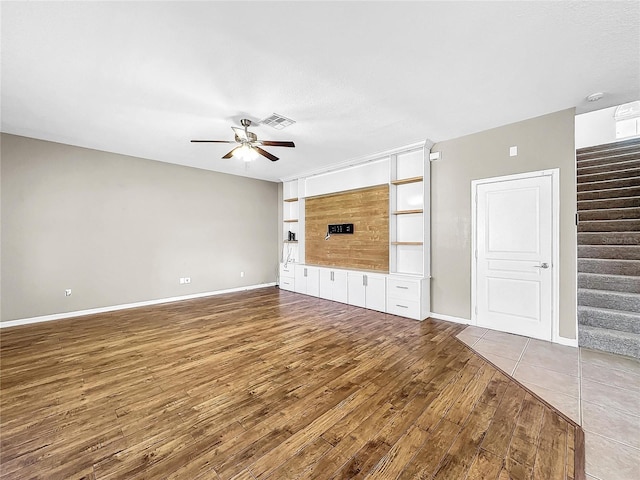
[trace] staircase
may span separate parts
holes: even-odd
[[[578,244],[578,337],[580,346],[640,358],[640,138],[577,150]]]

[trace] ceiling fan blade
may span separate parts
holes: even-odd
[[[242,146],[239,146],[233,149],[221,158],[226,159],[231,158],[237,149],[242,148]]]
[[[289,147],[295,147],[295,146],[294,142],[290,141],[269,141],[263,140],[265,141],[260,141],[259,143],[265,146],[270,146]]]
[[[241,128],[235,127],[231,127],[233,130],[236,136],[237,137],[242,140],[249,140],[247,136],[247,134],[245,130]]]
[[[279,158],[273,155],[257,146],[252,147],[259,153],[265,157],[272,161],[276,161],[280,159]]]
[[[237,143],[234,141],[230,141],[212,140],[191,140],[192,143],[233,143]]]

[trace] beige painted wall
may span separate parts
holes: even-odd
[[[3,321],[144,301],[272,282],[276,280],[278,256],[278,187],[276,183],[223,174],[43,141],[3,134],[1,144],[2,292],[1,317]],[[179,285],[178,278],[189,276],[193,282],[189,285]],[[72,297],[63,296],[66,288],[72,288]]]
[[[471,180],[553,168],[560,168],[560,336],[571,339],[576,338],[576,232],[574,216],[576,211],[576,180],[574,134],[575,110],[570,109],[448,141],[436,143],[431,151],[441,151],[442,159],[431,163],[432,240],[432,312],[471,319]],[[518,157],[509,157],[509,146],[518,146]]]

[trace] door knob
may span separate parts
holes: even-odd
[[[549,264],[547,263],[541,263],[541,265],[535,266],[533,267],[536,268],[540,268],[545,269],[549,268]]]

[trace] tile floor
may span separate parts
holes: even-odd
[[[585,433],[586,465],[587,480],[640,480],[640,361],[626,357],[580,348],[575,348],[506,333],[470,326],[457,336],[484,357],[581,425]]]

